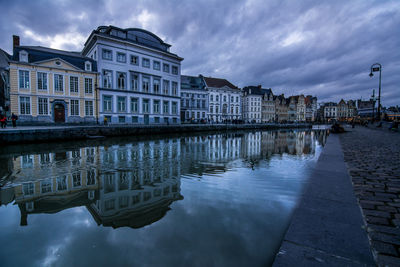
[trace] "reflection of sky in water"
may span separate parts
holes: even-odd
[[[29,214],[28,226],[20,227],[20,212],[17,205],[10,204],[0,207],[0,241],[3,247],[0,251],[3,266],[165,266],[263,266],[270,263],[279,246],[292,211],[295,206],[302,188],[310,170],[317,159],[321,149],[313,139],[314,148],[311,154],[305,155],[295,155],[283,154],[256,158],[256,163],[251,169],[249,161],[242,157],[224,162],[222,171],[199,174],[181,170],[180,193],[185,199],[172,202],[170,209],[162,219],[138,229],[126,227],[116,228],[98,226],[89,211],[84,206],[67,209],[54,214]],[[214,164],[204,159],[191,163],[191,168],[199,169]],[[195,161],[186,157],[182,162]]]

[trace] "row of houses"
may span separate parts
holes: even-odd
[[[13,36],[13,54],[11,55],[0,49],[0,108],[2,113],[18,115],[20,123],[110,123],[129,124],[133,123],[144,124],[177,124],[183,122],[239,122],[314,121],[317,114],[317,97],[299,95],[288,97],[273,94],[271,89],[265,89],[260,86],[248,86],[241,89],[225,79],[200,76],[181,76],[181,63],[183,58],[170,52],[171,45],[166,43],[154,34],[142,29],[133,28],[123,29],[112,26],[101,26],[91,32],[81,52],[71,52],[38,46],[21,46],[19,36]]]

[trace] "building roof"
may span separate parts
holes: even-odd
[[[137,45],[139,45],[158,50],[171,55],[178,58],[180,60],[184,59],[177,56],[178,55],[168,52],[171,45],[166,43],[160,38],[155,34],[143,29],[137,28],[129,28],[123,29],[110,25],[108,26],[100,26],[90,34],[84,45],[84,48],[82,52],[84,54],[88,52],[87,49],[92,46],[90,42],[95,35],[102,36],[114,39],[131,43]]]
[[[200,77],[193,76],[181,75],[181,90],[205,90],[205,85],[203,79]]]
[[[0,69],[6,69],[9,65],[9,61],[11,56],[6,52],[4,50],[0,49]]]
[[[231,83],[225,79],[208,77],[203,77],[205,76],[200,75],[204,80],[205,83],[207,87],[210,87],[221,88],[225,86],[230,87],[228,88],[239,90],[239,88]]]
[[[59,58],[69,63],[82,70],[85,70],[85,62],[88,61],[92,63],[92,71],[97,72],[97,65],[96,61],[88,57],[84,56],[78,52],[74,52],[55,49],[39,46],[18,46],[14,48],[13,55],[11,58],[14,62],[15,61],[19,62],[19,52],[23,50],[28,51],[28,63],[34,63],[39,62],[51,59]]]
[[[267,89],[261,88],[261,85],[257,86],[247,86],[243,88],[243,91],[246,93],[250,95],[259,95],[272,94],[272,92],[271,88]]]

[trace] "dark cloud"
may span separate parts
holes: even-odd
[[[255,0],[225,1],[134,1],[107,1],[101,1],[16,1],[1,1],[3,13],[0,17],[0,26],[3,36],[0,41],[0,47],[11,52],[11,34],[20,34],[22,44],[51,46],[71,50],[80,50],[91,31],[100,25],[113,25],[123,27],[141,27],[153,32],[172,45],[171,51],[185,58],[182,64],[182,73],[192,75],[200,74],[226,78],[241,87],[251,84],[261,84],[265,87],[272,87],[275,93],[295,94],[300,93],[317,95],[321,101],[337,101],[341,98],[369,98],[373,90],[378,88],[378,77],[371,78],[368,77],[370,65],[378,61],[383,65],[382,86],[382,101],[384,105],[400,104],[400,76],[398,69],[400,62],[400,37],[398,29],[400,22],[400,7],[397,1],[268,1]]]

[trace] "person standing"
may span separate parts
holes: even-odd
[[[16,121],[18,120],[18,116],[13,113],[12,114],[11,119],[12,121],[12,125],[14,129],[16,126]]]
[[[7,119],[5,115],[1,114],[0,117],[1,128],[6,128]]]

